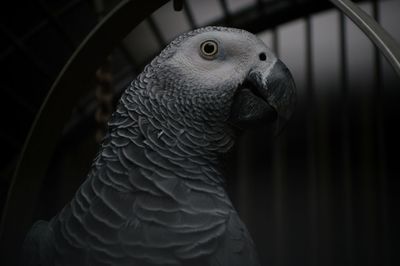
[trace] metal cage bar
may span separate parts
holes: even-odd
[[[374,54],[374,69],[375,73],[374,96],[374,127],[376,140],[374,144],[375,144],[377,155],[377,171],[376,173],[379,180],[378,184],[379,188],[378,193],[378,199],[381,210],[381,225],[382,231],[380,251],[380,255],[382,259],[382,265],[391,265],[391,251],[389,243],[390,235],[389,231],[388,204],[388,190],[387,183],[385,138],[385,131],[383,107],[384,103],[383,94],[384,87],[382,73],[382,58],[378,47],[375,47]],[[373,17],[379,24],[380,16],[379,0],[372,0],[373,7]]]
[[[308,215],[309,229],[309,249],[310,251],[308,265],[318,265],[317,248],[318,250],[318,184],[317,175],[316,132],[316,108],[315,91],[313,79],[312,41],[313,37],[311,19],[308,15],[305,21],[305,36],[306,34],[305,43],[306,65],[306,70],[307,104],[309,108],[307,110],[307,141],[308,181],[308,205],[309,211]]]

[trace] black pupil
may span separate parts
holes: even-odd
[[[212,43],[206,43],[204,46],[204,52],[207,54],[211,54],[215,52],[215,45]]]
[[[266,59],[266,54],[264,53],[260,53],[259,56],[259,58],[261,61],[265,61]]]

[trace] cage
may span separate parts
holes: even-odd
[[[0,30],[3,41],[0,46],[3,122],[0,132],[3,144],[0,193],[2,214],[1,241],[1,258],[5,265],[13,265],[25,233],[34,220],[51,218],[71,197],[86,175],[109,117],[121,93],[148,61],[176,36],[191,29],[207,25],[223,25],[250,30],[266,42],[291,69],[298,87],[298,102],[295,114],[282,134],[275,138],[268,130],[250,131],[241,137],[232,157],[227,189],[240,215],[253,237],[263,265],[398,265],[398,214],[399,128],[399,49],[400,31],[398,26],[399,0],[357,1],[357,7],[350,1],[265,0],[149,1],[83,1],[38,1],[21,4],[9,2],[1,11]],[[375,41],[376,47],[363,33]]]

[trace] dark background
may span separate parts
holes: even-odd
[[[242,218],[252,234],[261,258],[263,265],[400,265],[399,223],[400,121],[400,79],[363,34],[351,21],[345,18],[326,1],[295,1],[217,0],[197,1],[191,0],[180,14],[174,11],[171,3],[166,4],[130,33],[115,49],[93,76],[92,81],[68,120],[38,195],[39,200],[33,220],[51,218],[70,198],[85,177],[104,131],[105,123],[122,91],[152,57],[179,33],[204,25],[228,25],[247,29],[259,35],[279,56],[293,73],[298,89],[298,105],[294,116],[281,136],[274,137],[267,128],[247,132],[240,139],[231,159],[228,182],[228,190]],[[4,1],[0,10],[0,119],[0,211],[4,206],[12,175],[30,126],[54,80],[72,53],[93,28],[119,1],[60,0],[46,1],[37,0],[28,2]],[[400,0],[361,1],[360,5],[399,41],[400,37]],[[8,258],[2,257],[1,261],[7,262]],[[40,161],[40,149],[37,154]]]

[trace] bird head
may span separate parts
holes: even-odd
[[[263,122],[276,122],[279,132],[291,115],[295,101],[295,85],[291,74],[288,69],[258,37],[246,31],[231,28],[217,27],[206,27],[181,35],[170,44],[151,64],[159,82],[156,86],[151,86],[153,94],[160,94],[175,101],[180,105],[186,105],[184,109],[191,113],[193,119],[203,119],[211,121],[223,121],[237,128],[243,128]]]

